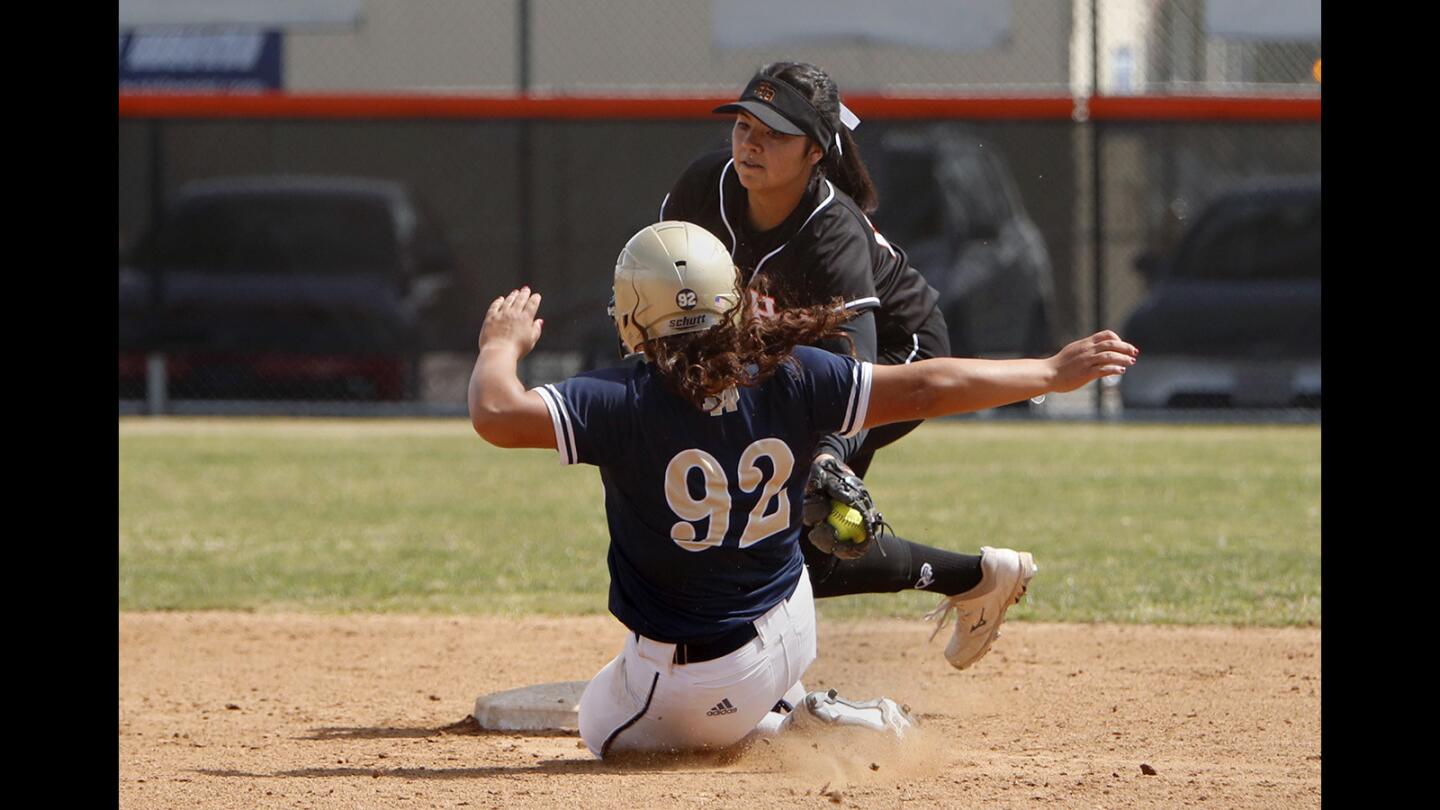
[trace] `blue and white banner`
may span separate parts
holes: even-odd
[[[170,27],[122,31],[119,36],[119,89],[123,91],[157,90],[187,92],[256,92],[283,88],[281,31],[246,28],[207,27]]]

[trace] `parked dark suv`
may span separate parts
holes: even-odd
[[[160,223],[143,235],[120,269],[120,398],[143,395],[146,355],[156,351],[165,355],[170,398],[231,399],[406,399],[415,396],[419,354],[455,270],[454,258],[434,218],[402,184],[377,179],[350,177],[263,176],[196,181],[182,188],[170,202]]]
[[[1121,401],[1128,408],[1167,407],[1319,407],[1321,399],[1321,199],[1319,175],[1258,179],[1230,189],[1209,203],[1169,256],[1142,255],[1136,266],[1151,282],[1150,293],[1132,314],[1120,333],[1143,350],[1142,360],[1120,380]]]
[[[959,126],[937,125],[918,132],[886,132],[878,154],[869,162],[886,201],[873,219],[879,230],[906,250],[911,263],[941,295],[938,304],[949,326],[952,353],[957,356],[1044,356],[1053,351],[1054,277],[1049,255],[1039,229],[1026,212],[1008,166],[997,149]]]

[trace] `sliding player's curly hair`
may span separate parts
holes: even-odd
[[[828,337],[843,336],[838,327],[849,317],[839,297],[830,303],[810,307],[779,310],[774,316],[761,316],[754,309],[751,297],[745,290],[737,290],[740,303],[739,315],[705,331],[657,338],[642,343],[644,354],[654,365],[669,390],[703,410],[707,397],[718,397],[729,387],[753,387],[771,377],[791,356],[795,346],[812,344]]]

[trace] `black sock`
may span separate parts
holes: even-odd
[[[917,589],[952,595],[959,594],[974,588],[982,579],[981,556],[962,554],[901,540],[910,546],[912,565],[915,572]],[[931,581],[923,586],[918,584],[926,580],[927,565]]]
[[[868,593],[892,593],[910,589],[953,595],[969,590],[981,580],[980,556],[963,554],[921,545],[892,535],[884,535],[875,542],[879,545],[858,560],[842,560],[817,549],[802,536],[801,543],[816,598]]]

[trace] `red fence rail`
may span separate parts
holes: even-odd
[[[713,108],[733,100],[730,96],[640,97],[573,97],[345,94],[163,94],[123,93],[117,98],[120,118],[178,118],[201,119],[246,118],[321,119],[521,119],[554,120],[660,119],[667,120],[704,119],[711,117]],[[844,102],[861,117],[882,120],[927,119],[1010,120],[1069,120],[1085,116],[1098,121],[1321,121],[1320,98],[1268,97],[983,97],[973,98],[847,95]]]

